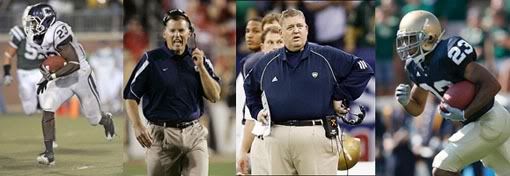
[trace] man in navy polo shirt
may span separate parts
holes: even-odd
[[[124,91],[128,115],[133,125],[136,138],[143,147],[147,148],[146,157],[148,175],[208,175],[208,162],[207,129],[199,124],[198,120],[204,111],[203,97],[212,102],[218,101],[220,97],[220,90],[219,79],[214,73],[212,64],[205,56],[203,51],[197,48],[192,49],[187,46],[188,39],[193,36],[193,28],[189,19],[182,10],[170,10],[163,19],[164,29],[163,36],[166,42],[159,48],[145,53],[133,71]],[[142,101],[143,114],[149,122],[149,131],[141,122],[138,111],[138,104]]]
[[[247,105],[252,116],[263,122],[267,119],[267,109],[263,109],[261,98],[262,92],[266,94],[272,122],[271,134],[263,139],[266,145],[270,174],[287,175],[291,174],[310,175],[336,175],[340,144],[338,138],[327,138],[322,124],[324,117],[335,114],[344,115],[349,110],[342,105],[347,105],[359,97],[364,91],[369,80],[373,76],[373,71],[363,59],[328,46],[322,46],[307,42],[308,27],[302,12],[293,8],[282,12],[280,21],[282,29],[282,34],[285,47],[264,55],[247,76],[244,84],[247,100]]]

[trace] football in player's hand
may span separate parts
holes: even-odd
[[[443,96],[444,101],[449,105],[452,107],[459,108],[457,109],[465,110],[469,105],[471,103],[475,96],[475,86],[472,82],[468,81],[462,81],[457,83],[450,85],[449,89],[447,90]]]
[[[42,66],[43,67],[51,73],[53,73],[60,69],[66,64],[66,60],[63,57],[59,56],[49,56],[43,61]]]

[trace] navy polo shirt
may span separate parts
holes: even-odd
[[[135,100],[139,103],[142,98],[143,115],[150,121],[181,122],[191,121],[199,118],[204,113],[204,105],[203,98],[205,96],[198,71],[196,71],[191,54],[191,50],[187,48],[182,55],[175,54],[174,51],[168,49],[165,44],[162,47],[145,53],[133,71],[127,84],[124,90],[124,99],[130,99]],[[217,81],[219,80],[215,73],[210,60],[205,57],[204,64],[209,74]]]
[[[319,45],[311,43],[307,43],[302,51],[298,53],[289,53],[284,47],[267,54],[262,57],[247,76],[245,80],[244,87],[247,99],[247,105],[253,118],[256,118],[258,113],[262,108],[261,97],[261,93],[265,91],[269,106],[272,120],[278,122],[292,120],[305,120],[318,119],[335,113],[332,103],[333,100],[345,100],[349,102],[353,101],[359,97],[365,89],[368,82],[374,73],[371,67],[362,59],[338,49],[332,47]],[[288,59],[289,55],[294,59],[290,63]]]

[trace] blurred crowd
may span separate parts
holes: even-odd
[[[161,21],[168,10],[178,8],[184,10],[194,26],[197,42],[197,47],[204,51],[206,55],[213,63],[216,74],[221,78],[221,101],[214,103],[206,103],[206,112],[202,120],[206,125],[210,132],[209,139],[209,145],[212,150],[218,153],[233,153],[235,140],[234,135],[235,85],[234,65],[235,51],[235,24],[236,2],[229,0],[157,0],[153,1],[135,0],[124,0],[124,12],[131,12],[125,14],[124,19],[125,28],[124,39],[124,79],[126,80],[131,73],[135,64],[136,64],[144,52],[151,50],[163,45],[162,30],[164,26]]]
[[[433,158],[442,148],[452,134],[462,127],[461,125],[447,120],[443,120],[437,111],[438,102],[437,98],[429,98],[424,113],[418,117],[412,117],[404,111],[393,98],[394,90],[399,83],[411,83],[404,70],[404,63],[395,52],[395,39],[401,17],[412,10],[426,10],[435,14],[441,22],[445,33],[442,37],[458,36],[462,37],[475,48],[478,58],[477,62],[488,68],[498,79],[503,87],[496,99],[503,104],[507,104],[506,96],[510,90],[510,39],[510,24],[507,19],[510,19],[510,1],[504,0],[479,1],[473,0],[450,0],[440,1],[418,0],[376,0],[376,40],[378,44],[376,50],[377,106],[376,122],[377,150],[376,160],[377,175],[408,175],[425,176],[430,175]],[[494,174],[489,169],[485,169],[479,161],[464,169],[462,175],[490,176]]]

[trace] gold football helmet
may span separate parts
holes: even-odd
[[[359,138],[354,138],[347,134],[343,134],[342,149],[340,149],[344,151],[340,151],[339,154],[338,169],[341,170],[346,170],[351,168],[358,163],[361,154],[360,147],[361,143]]]
[[[434,14],[423,10],[416,10],[408,13],[402,18],[400,23],[398,33],[397,31],[396,48],[397,52],[402,60],[406,60],[411,59],[417,62],[421,62],[426,55],[434,49],[437,44],[440,40],[443,33],[440,22],[439,21]]]

